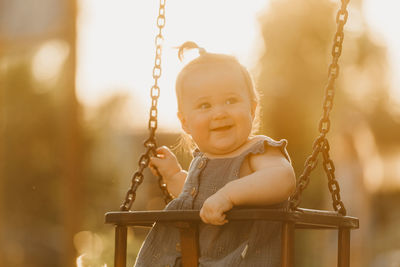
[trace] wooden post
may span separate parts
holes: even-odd
[[[126,263],[127,243],[127,227],[125,226],[119,226],[117,225],[115,229],[115,248],[114,263],[114,267],[126,267]]]
[[[180,234],[180,247],[182,258],[182,263],[183,267],[197,267],[198,265],[199,252],[198,243],[198,223],[183,222],[179,222],[175,224],[179,228]]]
[[[350,265],[350,229],[346,228],[339,228],[338,235],[338,267],[349,267]]]
[[[294,265],[294,242],[295,226],[293,222],[283,222],[282,228],[281,249],[281,266],[284,267],[293,267]]]

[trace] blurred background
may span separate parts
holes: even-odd
[[[130,0],[0,0],[0,267],[113,266],[114,226],[104,224],[104,212],[118,210],[128,188],[146,137],[154,55],[158,1]],[[318,121],[322,113],[322,101],[333,38],[336,28],[335,17],[340,1],[328,0],[218,0],[167,0],[166,5],[166,21],[160,86],[158,143],[173,147],[176,143],[181,130],[177,119],[174,80],[182,65],[178,60],[175,47],[188,40],[193,40],[210,51],[235,55],[251,72],[262,95],[262,120],[260,132],[276,139],[286,138],[297,175],[301,173],[305,159],[311,151],[313,139],[318,135]],[[360,229],[351,232],[351,267],[399,267],[400,263],[400,117],[400,38],[398,27],[398,2],[389,0],[352,0],[349,5],[349,19],[345,28],[345,35],[332,117],[332,128],[328,136],[344,203],[350,215],[360,218]],[[337,240],[336,232],[298,230],[296,236],[296,266],[336,266]],[[318,167],[312,176],[301,206],[309,208],[332,209],[330,196],[322,169]],[[139,189],[133,210],[163,209],[163,201],[155,178],[147,171],[145,181]],[[128,267],[132,265],[148,229],[137,228],[129,231]],[[192,156],[179,152],[178,157],[186,168]]]

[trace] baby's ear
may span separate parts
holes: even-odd
[[[181,111],[179,111],[178,110],[177,115],[181,123],[181,126],[184,131],[188,134],[190,134],[190,133],[187,126],[187,121],[185,117]]]

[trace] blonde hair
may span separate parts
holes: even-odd
[[[179,47],[178,54],[179,59],[182,61],[185,50],[193,49],[197,49],[200,55],[185,65],[177,76],[175,87],[178,107],[178,112],[181,112],[181,106],[183,101],[182,97],[182,93],[184,89],[183,82],[194,70],[200,66],[205,66],[228,65],[238,67],[243,75],[249,95],[250,101],[257,103],[257,106],[252,128],[252,135],[258,130],[259,122],[259,113],[258,109],[259,99],[259,94],[255,88],[253,80],[249,72],[234,56],[222,54],[208,53],[204,48],[200,47],[195,43],[190,41],[184,43]],[[190,136],[185,133],[183,133],[179,141],[178,147],[185,151],[192,151],[196,146]]]

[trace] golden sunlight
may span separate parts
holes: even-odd
[[[143,120],[135,120],[131,126],[142,127],[146,125],[150,103],[149,91],[152,84],[152,72],[155,51],[154,40],[156,32],[156,18],[158,14],[158,1],[133,1],[79,0],[77,91],[80,101],[89,106],[95,106],[111,95],[118,93],[128,94],[132,96],[136,106],[128,111],[132,118],[140,116]],[[162,62],[162,75],[160,81],[161,93],[159,101],[159,128],[176,130],[180,128],[176,115],[176,103],[174,89],[175,78],[181,67],[175,47],[188,40],[193,40],[210,51],[232,54],[239,58],[245,65],[251,67],[260,51],[257,45],[258,31],[257,14],[266,4],[266,0],[256,0],[248,2],[223,0],[219,1],[204,0],[200,2],[191,0],[189,1],[166,1],[166,25],[163,31],[164,39]]]
[[[77,93],[80,101],[89,107],[94,107],[110,96],[116,94],[131,95],[133,102],[126,111],[132,119],[132,127],[145,127],[150,105],[149,91],[152,84],[152,72],[155,51],[154,42],[159,1],[140,1],[122,0],[118,1],[96,0],[79,0],[78,39]],[[223,0],[215,1],[210,0],[196,1],[192,0],[170,1],[166,0],[166,25],[163,31],[164,43],[162,61],[162,75],[160,81],[161,93],[159,101],[159,128],[177,131],[180,127],[176,115],[176,103],[174,91],[175,78],[182,65],[177,59],[175,47],[188,40],[193,40],[210,51],[233,54],[250,69],[254,67],[258,56],[263,48],[260,38],[257,20],[259,12],[268,6],[268,0],[236,1]],[[365,0],[364,5],[364,13],[377,38],[388,45],[393,72],[391,78],[392,98],[394,102],[400,103],[400,75],[396,75],[400,69],[400,36],[396,25],[398,5],[396,1]]]
[[[395,104],[400,105],[400,49],[399,51],[400,43],[400,36],[398,27],[399,23],[398,11],[400,7],[400,3],[398,1],[388,0],[364,0],[364,12],[369,25],[373,30],[371,35],[375,36],[375,40],[387,46],[388,50],[388,56],[392,70],[391,77],[391,97]]]
[[[89,231],[82,231],[74,235],[74,245],[79,255],[76,259],[76,263],[77,267],[99,266],[101,260],[100,257],[104,249],[103,241],[100,236],[96,234]],[[105,264],[100,267],[106,267],[107,265]]]
[[[34,76],[38,81],[52,85],[56,82],[62,68],[63,64],[67,58],[69,53],[69,48],[67,43],[61,40],[56,39],[48,41],[41,46],[36,54],[35,54],[32,65],[32,71]],[[47,87],[39,87],[35,90],[43,90]]]

